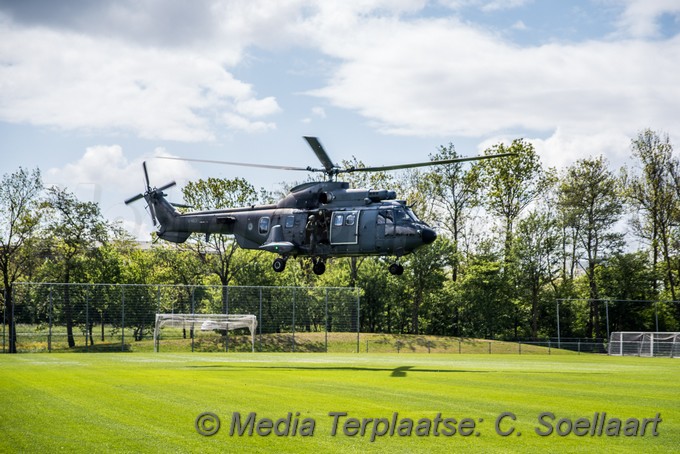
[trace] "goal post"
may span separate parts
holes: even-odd
[[[608,355],[621,356],[665,357],[680,357],[680,332],[615,332],[611,334],[608,350]]]
[[[159,352],[160,332],[163,327],[172,327],[193,330],[198,329],[202,331],[223,330],[233,330],[242,328],[246,328],[250,331],[252,350],[254,353],[255,335],[258,322],[255,315],[247,314],[164,314],[160,313],[156,315],[154,333],[154,351]]]

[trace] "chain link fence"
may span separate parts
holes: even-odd
[[[90,351],[154,351],[153,333],[156,313],[199,314],[252,314],[257,316],[258,324],[255,340],[255,350],[270,352],[357,352],[359,348],[360,307],[359,290],[355,288],[325,287],[238,287],[204,286],[24,283],[15,285],[11,315],[3,312],[2,351],[7,353],[13,334],[17,352]],[[161,330],[160,351],[251,351],[251,336],[247,331],[202,330],[190,328],[169,328]],[[6,323],[12,318],[15,324]]]
[[[104,351],[154,351],[153,333],[156,313],[179,314],[253,314],[259,323],[255,335],[255,351],[269,352],[482,353],[553,354],[557,351],[580,353],[607,353],[607,338],[590,339],[573,326],[585,324],[578,315],[586,313],[590,299],[558,300],[555,306],[556,337],[540,340],[503,342],[443,336],[420,336],[372,333],[361,333],[360,289],[344,287],[259,287],[95,284],[16,283],[12,295],[3,294],[4,302],[11,296],[12,305],[0,304],[2,324],[0,335],[2,352]],[[650,331],[660,327],[677,329],[671,316],[680,310],[679,301],[620,301],[598,300],[600,331],[608,335],[611,326],[617,329],[633,327]],[[250,333],[243,329],[232,331],[187,326],[162,328],[158,346],[160,351],[250,351],[252,347]],[[631,304],[648,307],[644,317],[631,320],[624,318]]]

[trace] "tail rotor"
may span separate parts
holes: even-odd
[[[147,200],[152,220],[154,226],[156,226],[158,222],[156,213],[155,202],[166,195],[162,193],[165,190],[176,185],[176,181],[172,181],[158,188],[153,188],[151,187],[147,169],[146,162],[143,162],[143,168],[146,186],[146,189],[144,193],[140,193],[132,197],[125,200],[126,205],[130,204],[138,200],[143,198]]]

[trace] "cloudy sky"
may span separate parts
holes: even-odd
[[[46,183],[65,186],[85,200],[98,201],[108,219],[122,221],[135,236],[144,237],[151,229],[142,203],[124,207],[122,200],[143,190],[142,161],[148,160],[153,186],[175,179],[181,184],[200,177],[247,177],[255,186],[275,190],[279,182],[302,179],[296,174],[153,159],[162,155],[301,166],[319,164],[300,136],[317,135],[336,162],[353,156],[373,166],[427,159],[439,145],[453,143],[461,154],[473,155],[495,143],[521,137],[533,142],[546,165],[563,167],[582,157],[604,154],[616,166],[630,162],[630,139],[645,127],[669,134],[677,149],[680,145],[680,3],[676,0],[360,0],[349,1],[275,0],[129,0],[107,1],[73,0],[0,0],[0,174],[39,166]]]

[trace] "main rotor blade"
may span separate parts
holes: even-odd
[[[156,189],[156,191],[162,191],[171,187],[175,186],[176,184],[176,182],[175,181],[171,181],[171,182]]]
[[[338,167],[333,163],[323,147],[319,141],[317,137],[312,137],[304,136],[304,138],[315,153],[317,157],[324,167],[327,173],[329,173]]]
[[[126,205],[138,200],[144,197],[144,195],[140,193],[128,199],[124,202]]]
[[[415,163],[386,166],[368,167],[354,167],[347,169],[340,169],[338,173],[365,172],[369,172],[386,171],[429,166],[449,164],[463,162],[480,160],[510,156],[515,155],[515,153],[503,153],[499,154],[470,157],[465,157],[443,160]]]
[[[146,163],[144,160],[143,165],[143,169],[145,178],[146,186],[147,189],[150,189],[150,182],[147,169]]]
[[[159,156],[155,158],[162,159],[174,160],[205,163],[218,164],[230,165],[247,167],[262,168],[280,170],[307,171],[315,171],[316,169],[298,167],[286,166],[274,165],[260,164],[237,162],[222,161],[216,160],[194,159],[190,158],[168,157],[163,157]]]

